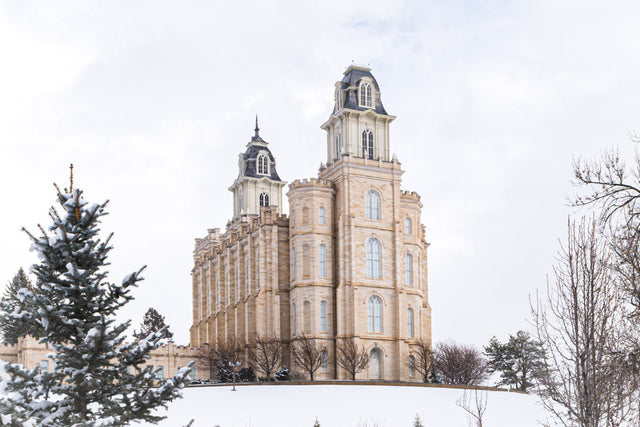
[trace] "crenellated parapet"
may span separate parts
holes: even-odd
[[[299,188],[308,187],[317,187],[332,188],[333,186],[332,182],[328,180],[325,180],[317,178],[312,178],[308,179],[306,178],[301,180],[296,180],[289,185],[289,191]]]

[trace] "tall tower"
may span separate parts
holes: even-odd
[[[428,301],[427,272],[427,246],[424,229],[420,222],[422,205],[416,192],[401,191],[401,177],[404,172],[396,157],[390,153],[389,124],[396,118],[387,113],[382,103],[380,88],[370,69],[353,65],[344,72],[343,79],[335,84],[334,111],[321,128],[327,131],[327,166],[319,172],[319,181],[331,183],[334,194],[331,217],[335,244],[333,248],[333,275],[336,346],[346,339],[354,339],[358,345],[363,345],[370,354],[370,367],[364,378],[392,380],[416,380],[409,361],[411,345],[418,340],[431,342],[431,311]]]
[[[256,115],[256,126],[254,130],[254,135],[248,143],[245,152],[240,154],[238,163],[239,173],[237,178],[229,189],[234,195],[234,221],[245,215],[259,215],[261,207],[275,206],[277,214],[281,214],[282,202],[282,189],[287,183],[280,179],[277,172],[275,159],[268,147],[268,143],[259,135],[258,119]]]

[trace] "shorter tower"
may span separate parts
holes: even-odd
[[[247,145],[247,150],[239,155],[239,173],[237,178],[229,189],[234,194],[234,211],[233,222],[245,215],[259,215],[261,207],[273,206],[277,214],[281,214],[282,200],[282,188],[287,184],[280,179],[277,172],[275,159],[268,147],[268,143],[259,134],[258,119],[256,115],[256,122],[255,133]]]

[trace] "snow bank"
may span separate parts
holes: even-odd
[[[451,388],[434,388],[403,386],[337,385],[248,385],[237,387],[237,392],[231,392],[231,386],[193,387],[184,389],[182,398],[170,404],[168,411],[160,411],[169,417],[158,425],[165,427],[184,426],[192,419],[196,419],[192,427],[312,427],[317,416],[321,427],[411,427],[416,414],[420,415],[424,425],[430,427],[447,426],[467,426],[467,417],[463,409],[456,405],[456,401],[462,398],[464,390]],[[504,426],[533,427],[539,425],[537,421],[546,417],[535,396],[503,391],[488,391],[484,425],[495,427]]]

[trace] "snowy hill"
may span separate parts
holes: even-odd
[[[313,427],[316,417],[322,427],[412,427],[416,414],[420,414],[424,427],[453,426],[467,426],[467,416],[463,409],[456,405],[456,401],[463,397],[464,389],[454,388],[378,385],[346,385],[254,385],[238,386],[236,392],[231,392],[231,386],[190,387],[184,390],[184,398],[170,403],[167,419],[158,425],[165,427],[184,426],[189,420],[194,419],[193,427]],[[531,427],[539,425],[537,421],[543,419],[545,415],[535,396],[503,391],[487,391],[487,406],[483,421],[485,426],[495,427],[504,426]],[[467,391],[473,398],[473,391]]]

